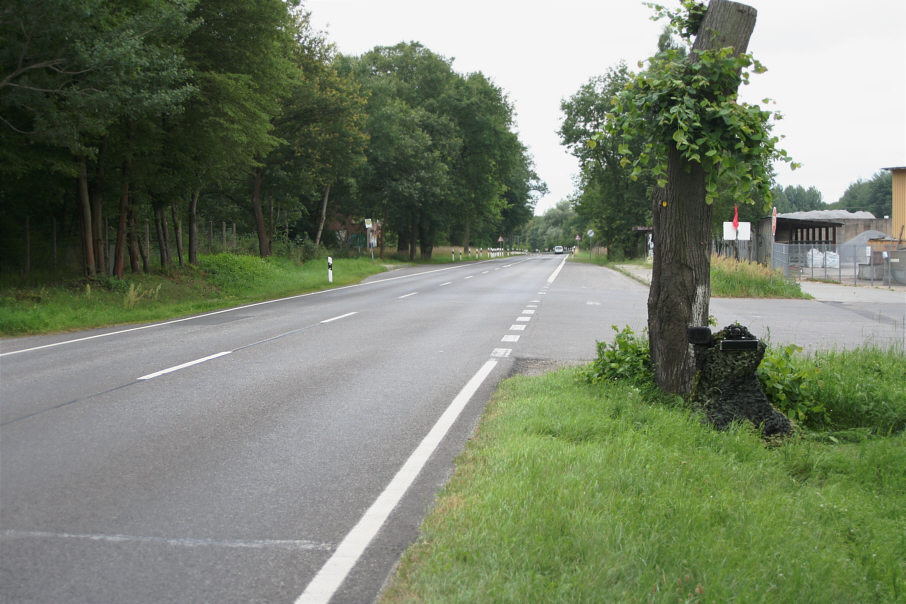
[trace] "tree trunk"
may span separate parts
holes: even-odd
[[[128,158],[124,161],[123,168],[123,180],[121,190],[119,209],[119,215],[114,257],[114,273],[116,277],[122,279],[124,275],[125,253],[127,231],[129,226],[128,215],[129,217],[129,185],[130,159]]]
[[[150,273],[150,265],[149,252],[146,248],[146,244],[149,243],[149,235],[146,228],[145,238],[143,238],[136,232],[137,245],[142,263],[142,272],[146,274]]]
[[[137,234],[136,228],[135,211],[130,203],[128,211],[128,219],[127,242],[129,253],[131,270],[134,275],[140,272],[139,255],[139,249],[140,238]]]
[[[710,291],[710,230],[711,206],[704,202],[705,190],[704,173],[699,163],[690,165],[679,158],[679,153],[672,149],[668,158],[668,189],[656,189],[653,198],[654,265],[648,303],[648,320],[650,351],[658,385],[664,391],[683,394],[690,390],[695,368],[693,352],[686,335],[687,326],[707,326]]]
[[[705,173],[700,163],[685,161],[674,147],[668,154],[668,182],[666,190],[656,190],[653,198],[654,266],[648,304],[649,341],[656,380],[661,390],[685,395],[690,391],[695,368],[694,352],[686,337],[687,326],[707,326],[710,294],[710,238],[711,206],[705,202]],[[731,46],[737,54],[745,51],[755,23],[756,11],[751,7],[726,0],[711,0],[693,47],[697,51]]]
[[[171,216],[174,223],[174,227],[176,244],[179,266],[184,266],[182,239],[182,233],[181,222],[179,219],[174,205],[170,203]]]
[[[433,249],[436,237],[436,229],[433,225],[429,226],[420,225],[419,230],[419,240],[420,256],[422,260],[430,260],[433,253]]]
[[[165,210],[164,206],[155,209],[156,223],[159,246],[160,259],[162,268],[166,269],[170,263],[169,242],[169,234]]]
[[[466,219],[464,236],[462,242],[463,254],[469,254],[470,250],[470,234],[471,218],[469,215]]]
[[[322,201],[320,217],[315,242],[316,248],[320,243],[324,225],[326,221],[326,214],[330,189],[332,185],[326,184],[324,191]]]
[[[26,214],[25,219],[24,241],[25,245],[24,254],[25,252],[23,272],[26,276],[30,274],[31,255],[30,226],[30,216]]]
[[[103,212],[103,191],[105,184],[105,177],[103,164],[104,154],[106,147],[106,138],[97,158],[97,165],[96,176],[90,190],[90,201],[92,209],[92,226],[94,253],[97,273],[106,273],[106,261]]]
[[[52,267],[54,272],[56,272],[58,264],[58,256],[57,233],[57,225],[56,216],[51,216],[52,224]]]
[[[200,188],[196,188],[192,194],[189,211],[189,239],[188,260],[190,264],[198,266],[198,233],[197,206],[200,195]],[[213,232],[211,238],[213,240]]]
[[[97,271],[94,255],[94,251],[92,231],[92,226],[91,205],[88,191],[87,168],[87,161],[85,157],[81,157],[79,166],[78,187],[80,203],[82,211],[83,260],[86,273],[92,279],[96,277]]]
[[[259,242],[259,253],[261,257],[266,257],[271,254],[266,225],[260,196],[262,183],[264,174],[263,170],[255,170],[254,175],[252,199],[257,234]]]

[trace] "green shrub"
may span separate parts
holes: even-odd
[[[653,376],[648,339],[635,333],[628,325],[620,331],[615,324],[612,328],[616,333],[612,343],[602,342],[597,342],[597,355],[595,359],[588,367],[586,373],[586,379],[592,383],[608,381],[626,380],[637,385],[650,385],[653,381]]]
[[[800,423],[815,426],[827,423],[830,418],[819,394],[822,379],[819,368],[813,363],[798,354],[803,349],[793,344],[780,349],[768,349],[756,372],[766,394],[775,407],[792,419]]]
[[[758,370],[758,375],[767,394],[776,407],[803,425],[813,429],[847,430],[866,429],[887,434],[903,431],[906,427],[906,357],[902,350],[893,348],[886,350],[870,347],[841,351],[819,351],[806,355],[798,347],[791,345],[781,349],[769,349]]]
[[[199,267],[207,273],[209,282],[217,287],[233,293],[245,290],[267,279],[271,271],[267,261],[257,256],[241,255],[226,252],[213,255],[202,256],[199,261]]]

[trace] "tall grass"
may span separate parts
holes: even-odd
[[[92,281],[75,280],[30,287],[8,285],[0,289],[0,335],[15,335],[54,332],[118,324],[152,321],[329,287],[326,261],[321,259],[299,264],[285,258],[273,257],[265,259],[228,253],[200,257],[198,267],[173,268],[167,274],[131,275],[123,279],[107,277]],[[339,258],[334,260],[334,286],[358,282],[365,277],[385,270],[384,263],[373,263],[367,258]]]
[[[811,297],[802,292],[798,284],[790,282],[784,279],[782,272],[772,270],[764,265],[743,260],[739,261],[729,258],[712,255],[710,276],[711,282],[711,295],[718,297],[770,298],[806,298]]]
[[[503,383],[488,409],[478,433],[459,460],[456,472],[423,525],[421,538],[404,556],[397,576],[383,595],[383,601],[530,602],[892,602],[906,599],[906,437],[903,433],[887,438],[864,438],[855,443],[833,443],[801,436],[769,449],[753,429],[742,426],[717,433],[686,409],[647,403],[637,388],[626,382],[586,383],[575,368],[536,378],[517,377]]]

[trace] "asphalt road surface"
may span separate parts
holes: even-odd
[[[612,339],[612,324],[641,330],[646,321],[647,287],[608,269],[563,262],[562,256],[530,256],[448,266],[397,270],[358,285],[159,324],[0,341],[0,602],[372,602],[404,549],[417,537],[417,527],[477,423],[496,382],[508,375],[592,359],[596,341]],[[855,340],[890,327],[873,312],[808,300],[757,305],[749,301],[711,301],[719,320],[743,318],[783,327],[783,338],[810,333],[809,320]]]
[[[478,263],[394,271],[359,285],[150,326],[8,340],[0,343],[0,597],[3,602],[215,602],[372,601],[404,548],[416,537],[417,526],[472,431],[497,381],[515,371],[592,358],[596,340],[610,337],[610,324],[630,321],[646,298],[645,288],[616,273],[579,265],[563,266],[563,256],[500,258]]]

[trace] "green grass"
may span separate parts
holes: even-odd
[[[808,299],[812,297],[803,292],[798,283],[788,281],[784,279],[781,271],[771,271],[768,267],[754,262],[742,261],[714,255],[711,259],[710,268],[710,279],[711,295],[715,297],[740,298],[801,298]],[[608,261],[605,255],[592,255],[587,251],[581,251],[571,259],[579,262],[592,263],[620,270],[619,265],[639,265],[651,267],[651,264],[641,259],[614,261]],[[623,272],[629,276],[635,278],[631,274]]]
[[[5,284],[0,290],[0,336],[56,332],[119,324],[147,322],[322,289],[329,287],[326,259],[315,260],[301,265],[284,258],[275,257],[267,258],[224,253],[199,257],[199,267],[174,268],[166,274],[130,275],[123,279],[103,278],[93,281],[78,279],[67,281],[50,281],[45,284]],[[370,275],[384,271],[387,261],[372,261],[368,258],[335,258],[333,265],[334,287],[357,282]]]
[[[772,271],[766,266],[756,263],[717,256],[711,256],[711,295],[716,297],[747,298],[810,298],[811,296],[802,292],[798,284],[784,279],[781,271]]]
[[[572,254],[570,259],[573,261],[598,265],[603,266],[609,266],[615,262],[608,260],[608,256],[601,251],[581,249]],[[643,261],[626,260],[618,262],[621,264],[630,264],[635,263],[642,264]]]
[[[741,426],[722,432],[713,431],[682,406],[651,404],[629,381],[586,382],[583,369],[570,369],[535,378],[518,377],[505,381],[491,402],[477,434],[458,461],[456,472],[424,523],[419,541],[403,556],[397,575],[383,595],[383,602],[894,602],[906,599],[906,433],[883,437],[857,433],[851,442],[805,432],[778,445],[767,446],[754,429]]]

